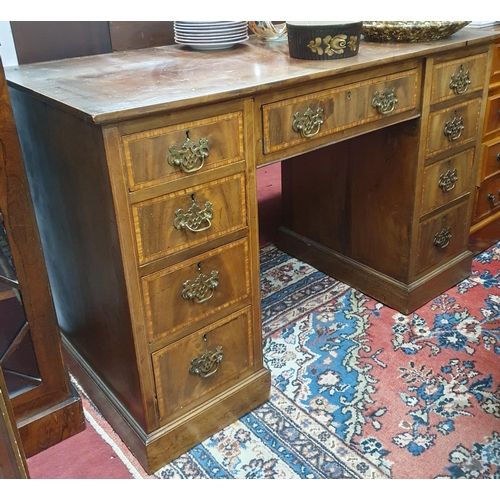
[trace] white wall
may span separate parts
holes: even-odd
[[[17,56],[13,39],[9,21],[0,21],[0,55],[4,67],[18,64]]]

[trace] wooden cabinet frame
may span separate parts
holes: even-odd
[[[11,285],[15,291],[13,302],[20,301],[26,320],[24,328],[17,337],[6,339],[12,344],[3,346],[7,349],[0,354],[3,364],[7,386],[26,456],[29,457],[84,429],[85,425],[81,401],[70,383],[67,369],[62,354],[60,334],[53,302],[29,189],[3,68],[0,63],[0,200],[1,222],[5,230],[17,278],[10,283],[2,280],[4,287]],[[20,379],[16,372],[9,376],[10,371],[6,370],[8,354],[20,349],[32,349],[28,344],[22,344],[30,337],[38,371],[34,384],[9,384],[9,380]],[[19,371],[24,368],[19,361]]]

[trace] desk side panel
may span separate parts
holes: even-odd
[[[59,324],[67,340],[138,423],[144,424],[144,413],[141,405],[140,386],[116,220],[102,136],[100,128],[50,106],[11,87],[10,92],[34,205]]]

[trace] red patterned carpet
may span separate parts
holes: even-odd
[[[261,280],[265,363],[272,375],[271,400],[151,476],[158,478],[390,478],[396,479],[467,478],[500,478],[500,244],[475,257],[471,277],[408,316],[399,313],[281,252],[271,244],[261,249]],[[88,425],[86,431],[27,460],[32,478],[144,478],[148,477],[88,400],[84,399]],[[260,179],[270,192],[276,187],[276,179]],[[269,231],[264,242],[272,242],[275,236]]]

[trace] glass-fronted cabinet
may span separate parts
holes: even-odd
[[[25,453],[29,457],[84,429],[84,420],[81,400],[71,384],[63,357],[60,336],[34,212],[2,64],[0,59],[0,364]]]
[[[31,335],[29,322],[27,320],[22,300],[20,288],[4,222],[2,212],[0,211],[0,354],[0,366],[3,371],[10,398],[39,386],[42,382]]]

